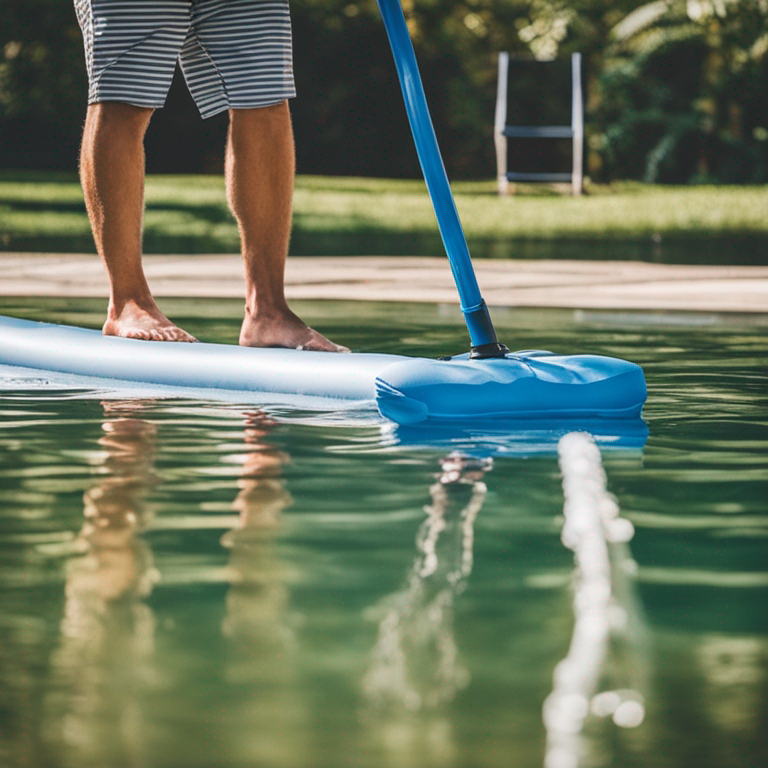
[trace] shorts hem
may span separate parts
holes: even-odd
[[[92,97],[88,99],[88,106],[103,103],[120,103],[141,108],[154,109],[162,109],[165,105],[165,100],[160,101],[152,100],[154,101],[137,99],[133,97],[128,97],[124,98],[116,95],[114,96],[102,96]]]
[[[205,110],[198,108],[202,119],[207,119],[230,110],[241,110],[265,108],[278,105],[295,97],[295,94],[279,98],[256,102],[242,103],[235,104],[231,103],[219,105]]]

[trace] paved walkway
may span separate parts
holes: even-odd
[[[657,310],[756,313],[768,313],[768,267],[683,266],[630,262],[570,261],[508,261],[476,260],[475,267],[482,292],[489,306],[631,310]],[[315,299],[458,303],[447,259],[411,257],[291,257],[286,274],[288,299]],[[0,254],[0,296],[45,296],[106,297],[107,285],[101,264],[95,256],[83,254]],[[227,255],[195,256],[145,256],[145,268],[154,293],[159,297],[195,297],[240,298],[243,294],[240,257]]]

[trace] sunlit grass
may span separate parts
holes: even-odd
[[[727,236],[768,236],[768,188],[762,187],[665,187],[631,183],[589,187],[588,194],[578,198],[557,194],[543,186],[527,186],[516,195],[500,199],[493,181],[455,183],[453,190],[466,235],[471,242],[509,242],[531,240],[622,240],[683,238],[698,240]],[[438,233],[426,188],[422,181],[327,177],[298,177],[294,202],[294,239],[301,251],[331,254],[354,252],[341,241],[361,242],[366,238],[392,238],[408,247],[409,238],[432,238]],[[56,175],[21,172],[0,172],[0,248],[7,250],[42,250],[65,251],[92,250],[89,228],[78,180],[74,175]],[[237,228],[227,208],[224,182],[219,176],[149,176],[146,184],[145,247],[148,252],[230,252],[238,250]]]

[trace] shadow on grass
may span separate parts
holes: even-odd
[[[78,176],[70,172],[43,171],[27,170],[3,169],[0,175],[0,181],[4,182],[49,184],[64,185],[79,184]]]
[[[154,212],[187,213],[193,215],[195,219],[201,219],[211,224],[218,224],[229,221],[234,225],[234,221],[226,206],[220,205],[208,205],[196,203],[183,203],[148,203],[145,211]],[[84,202],[75,200],[68,201],[58,200],[54,202],[47,200],[18,200],[4,206],[9,212],[38,212],[54,215],[58,213],[80,213],[87,216]]]
[[[83,200],[49,199],[16,199],[4,203],[0,201],[1,209],[12,219],[13,214],[40,214],[39,231],[18,229],[14,231],[11,225],[0,232],[0,251],[39,252],[93,252],[94,244],[88,228],[86,208]],[[193,234],[163,231],[167,221],[156,225],[145,221],[144,246],[145,253],[227,253],[238,250],[237,230],[233,218],[225,204],[220,205],[181,201],[177,202],[153,202],[146,205],[146,214],[159,214],[180,215],[176,229],[191,228],[193,221],[198,231]],[[82,231],[59,231],[56,220],[57,215],[82,214]],[[232,237],[223,234],[221,225],[231,223]],[[199,228],[216,230],[215,234],[199,233]],[[67,177],[60,183],[71,183],[71,178]],[[27,173],[23,173],[24,180],[29,181]],[[46,183],[52,182],[46,177]]]
[[[740,234],[706,239],[684,237],[659,240],[649,238],[627,239],[608,238],[604,239],[524,239],[468,238],[469,249],[473,258],[508,260],[557,260],[632,261],[659,263],[757,266],[768,264],[768,237],[762,234]],[[294,228],[291,244],[291,254],[306,256],[399,256],[445,256],[445,251],[438,233],[393,234],[385,231],[365,230],[346,233],[331,233]]]
[[[659,242],[649,240],[503,240],[472,238],[468,241],[470,252],[477,259],[632,261],[674,264],[727,265],[755,266],[768,264],[768,237],[744,235],[705,240],[695,239],[670,239]],[[439,235],[431,233],[394,234],[386,231],[369,230],[333,233],[308,229],[294,228],[289,253],[298,256],[444,256],[445,252]],[[144,251],[148,254],[204,254],[233,253],[239,251],[236,234],[231,239],[218,236],[171,234],[150,230],[144,234]],[[89,234],[16,236],[7,234],[0,237],[0,251],[39,252],[94,252],[94,245]]]
[[[21,212],[38,212],[47,214],[68,213],[81,213],[86,216],[86,208],[83,201],[73,200],[58,200],[54,202],[47,200],[16,200],[5,204],[4,208],[12,213]]]

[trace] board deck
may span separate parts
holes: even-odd
[[[520,419],[638,419],[647,395],[642,369],[631,362],[598,355],[558,355],[541,349],[510,353],[501,359],[473,360],[464,355],[445,360],[367,353],[338,354],[287,349],[256,349],[224,344],[155,342],[104,336],[98,331],[0,316],[0,364],[63,374],[225,394],[248,392],[333,399],[340,401],[375,401],[381,415],[399,424],[414,424],[426,421],[478,421]]]

